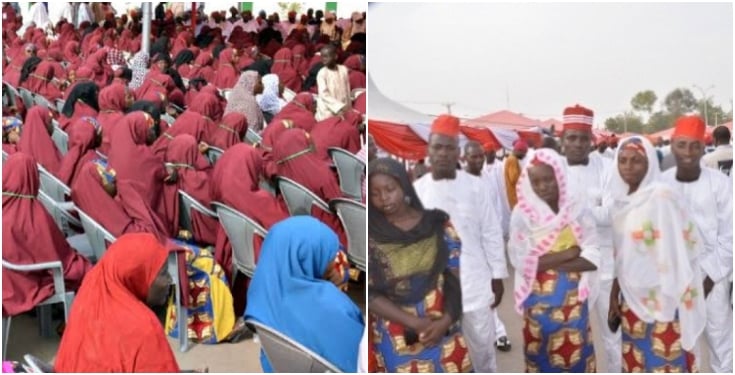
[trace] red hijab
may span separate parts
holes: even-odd
[[[247,144],[241,142],[227,150],[215,165],[212,175],[211,196],[212,200],[224,203],[251,218],[267,229],[289,216],[284,203],[268,192],[260,189],[259,182],[263,172],[263,161],[258,150]],[[231,247],[224,230],[220,227],[217,237],[215,252],[216,260],[229,275],[232,268],[232,260]],[[255,258],[257,262],[261,241],[256,237],[255,244],[256,248]]]
[[[173,233],[179,232],[179,201],[178,190],[182,190],[207,207],[211,201],[209,175],[206,170],[198,169],[195,165],[200,164],[209,165],[199,151],[197,139],[187,134],[181,134],[172,140],[165,154],[166,162],[174,164],[178,174],[177,183],[164,186],[164,198],[166,202],[166,208],[168,219],[172,223]],[[208,244],[215,244],[218,227],[218,220],[204,216],[194,211],[191,216],[194,238],[197,242]]]
[[[62,50],[58,47],[53,47],[48,50],[48,54],[45,60],[46,61],[53,66],[54,76],[56,79],[62,81],[67,79],[67,72],[65,68],[61,65],[61,61],[64,59]]]
[[[312,94],[307,92],[300,93],[279,112],[271,121],[269,125],[262,134],[264,139],[263,143],[271,147],[273,146],[275,137],[280,134],[280,130],[285,129],[285,127],[276,128],[272,131],[267,130],[272,126],[279,123],[283,124],[284,119],[292,122],[294,127],[300,128],[305,130],[310,133],[317,122],[314,116],[316,106],[314,98]],[[270,135],[273,131],[277,131],[276,134]],[[267,142],[265,138],[270,138]]]
[[[146,372],[175,373],[180,371],[162,326],[154,312],[145,303],[151,286],[167,260],[168,251],[152,234],[129,234],[119,238],[110,247],[100,261],[88,275],[75,299],[67,326],[60,344],[54,367],[55,372]]]
[[[44,207],[36,198],[40,184],[36,161],[29,155],[22,153],[11,154],[2,167],[3,204],[3,230],[2,253],[3,260],[16,264],[27,264],[48,262],[60,260],[63,267],[63,274],[67,291],[75,291],[92,265],[82,256],[69,246],[64,236]],[[54,285],[51,271],[21,272],[4,269],[2,273],[3,282],[2,303],[3,317],[14,316],[32,309],[39,303],[51,296],[54,292]]]
[[[353,54],[345,60],[344,65],[349,71],[349,80],[351,89],[366,88],[366,77],[362,68],[362,63],[360,55]]]
[[[248,128],[247,119],[245,115],[237,112],[232,112],[225,115],[222,120],[210,134],[210,145],[225,150],[241,142],[246,133]]]
[[[57,176],[62,181],[68,186],[70,186],[84,164],[99,157],[94,149],[97,144],[102,130],[98,121],[90,117],[86,117],[75,121],[69,129],[69,151],[63,158]]]
[[[110,166],[116,171],[118,180],[122,182],[126,180],[137,182],[144,201],[159,214],[159,218],[165,217],[161,198],[164,180],[167,175],[162,158],[155,155],[146,142],[150,130],[154,125],[154,119],[146,113],[140,111],[136,111],[126,115],[121,123],[116,125],[112,132],[113,143],[108,158]]]
[[[214,127],[215,122],[214,118],[217,118],[218,99],[212,95],[207,93],[200,93],[192,106],[181,114],[166,132],[154,143],[153,148],[154,153],[163,159],[170,142],[179,135],[186,134],[193,136],[199,142],[209,142],[209,129]],[[208,168],[208,163],[205,165],[198,161],[197,168],[204,169]]]
[[[83,66],[73,71],[75,72],[75,79],[72,85],[67,88],[64,93],[64,100],[66,100],[77,84],[85,82],[93,82],[94,72],[90,68]]]
[[[110,151],[112,140],[112,132],[116,125],[122,120],[125,115],[127,87],[120,83],[114,83],[102,89],[99,94],[99,103],[100,111],[97,118],[102,128],[102,143],[99,149],[104,155],[108,155]]]
[[[135,91],[135,96],[139,100],[147,95],[150,91],[159,91],[167,95],[176,88],[174,81],[169,75],[151,69],[145,77],[143,85]]]
[[[82,64],[82,60],[79,54],[79,50],[80,46],[78,41],[73,41],[64,45],[63,49],[64,53],[64,58],[69,64],[68,69],[72,70]]]
[[[116,172],[97,159],[83,164],[81,169],[71,186],[72,191],[71,196],[73,202],[79,209],[87,214],[116,237],[129,233],[152,233],[163,239],[167,237],[167,229],[150,207],[144,202],[135,183],[130,181],[116,181]],[[115,197],[110,196],[104,188],[102,183],[115,185],[116,189]]]
[[[52,139],[48,129],[51,128],[52,117],[49,110],[41,106],[33,106],[28,111],[22,130],[22,132],[18,146],[18,150],[31,156],[49,172],[56,175],[61,164],[62,156]]]
[[[239,78],[239,72],[233,65],[233,59],[236,52],[233,48],[226,48],[219,54],[219,65],[217,69],[217,73],[212,83],[219,89],[230,89],[234,87]]]
[[[214,78],[215,73],[212,67],[213,58],[210,52],[202,51],[197,57],[189,74],[186,78],[191,79],[197,78],[199,77],[203,78],[208,82],[212,82]]]
[[[52,103],[64,96],[57,86],[52,83],[55,75],[54,65],[48,61],[42,61],[37,67],[35,71],[29,75],[28,79],[21,85],[34,93],[39,94],[48,100]]]
[[[179,52],[185,49],[190,45],[193,38],[192,33],[188,31],[180,32],[174,41],[171,51],[171,56],[177,56]]]
[[[99,87],[103,87],[107,85],[109,80],[114,74],[111,68],[106,62],[108,53],[106,49],[103,48],[98,50],[86,59],[84,66],[90,68],[94,74],[94,81]]]
[[[367,96],[365,92],[364,92],[358,96],[354,101],[353,104],[353,108],[363,115],[367,114],[366,113],[366,100]]]
[[[282,48],[275,54],[273,66],[271,68],[271,73],[278,75],[280,82],[286,87],[295,92],[301,92],[302,79],[296,70],[292,65],[292,61],[293,59],[291,50],[287,48]]]
[[[356,111],[350,110],[342,116],[333,116],[319,122],[314,127],[311,133],[316,149],[318,155],[325,160],[330,160],[328,153],[328,147],[338,147],[346,150],[353,154],[357,153],[361,147],[360,135],[358,127],[363,117]]]

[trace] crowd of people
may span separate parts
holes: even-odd
[[[392,158],[377,158],[374,149],[369,155],[369,278],[368,287],[370,371],[384,372],[504,372],[496,364],[496,352],[504,342],[496,341],[506,330],[496,311],[504,296],[509,295],[522,322],[524,365],[527,372],[690,372],[702,370],[702,354],[707,350],[711,372],[732,373],[732,151],[730,130],[724,125],[713,130],[715,149],[706,154],[705,123],[699,116],[683,116],[676,120],[670,142],[655,146],[646,136],[635,135],[594,147],[593,111],[578,105],[565,109],[561,139],[546,138],[532,149],[523,138],[516,141],[510,154],[500,161],[493,145],[468,141],[462,150],[459,143],[460,120],[448,114],[436,117],[428,141],[428,165],[417,163],[412,170]],[[513,274],[513,291],[505,291],[504,282]],[[593,331],[602,345],[594,346]],[[662,165],[670,158],[675,162],[669,167]],[[605,363],[595,361],[603,352]]]
[[[34,3],[32,22],[25,23],[9,3],[3,3],[3,260],[18,265],[61,260],[66,290],[77,292],[66,325],[59,328],[62,338],[53,368],[60,372],[177,372],[179,368],[165,336],[187,335],[190,341],[205,344],[235,342],[249,336],[244,319],[252,319],[277,330],[322,356],[343,371],[356,372],[364,323],[362,313],[344,290],[363,287],[364,275],[349,265],[346,231],[336,213],[314,208],[311,216],[291,217],[282,195],[275,192],[277,176],[292,179],[326,202],[336,198],[350,198],[342,191],[328,148],[341,148],[365,160],[366,147],[363,143],[365,104],[365,14],[358,12],[338,24],[332,12],[289,13],[287,20],[280,21],[277,14],[215,11],[208,16],[158,5],[151,27],[150,50],[146,51],[140,10],[116,15],[106,2],[98,13],[85,11],[86,3],[67,3],[69,10],[57,24],[43,24],[44,3]],[[186,193],[205,206],[218,201],[245,215],[269,232],[265,239],[255,236],[254,251],[257,267],[252,279],[236,270],[228,234],[216,218],[193,211],[190,231],[182,227],[179,192]],[[38,198],[40,173],[48,173],[70,189],[71,215],[81,211],[117,238],[99,260],[70,245],[66,237],[82,232],[82,228],[63,229]],[[24,272],[3,269],[3,318],[24,314],[55,293],[51,271]],[[168,291],[171,278],[166,263],[170,252],[177,252],[186,260],[180,276],[188,316],[177,317]],[[187,332],[178,332],[177,320],[187,319]],[[266,356],[260,356],[264,371],[273,369]],[[68,136],[66,148],[59,143],[57,135]],[[24,101],[24,89],[31,93],[33,102]],[[339,327],[339,331],[322,330],[325,326]]]

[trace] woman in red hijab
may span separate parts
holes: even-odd
[[[92,70],[94,74],[93,80],[98,86],[103,87],[107,85],[114,73],[111,68],[107,63],[107,57],[108,51],[103,48],[98,50],[88,57],[84,65]]]
[[[161,324],[151,307],[165,305],[171,280],[167,270],[168,250],[151,234],[129,234],[119,238],[110,247],[100,261],[88,275],[74,301],[67,327],[60,344],[54,367],[54,372],[130,372],[175,373],[180,371]]]
[[[153,152],[161,158],[164,158],[167,149],[171,141],[180,134],[187,134],[192,136],[196,139],[198,144],[209,142],[209,131],[214,128],[215,120],[219,115],[216,110],[219,108],[219,100],[211,94],[202,92],[197,96],[197,100],[184,112],[180,115],[172,125],[153,145]],[[197,167],[203,169],[207,168],[209,164],[203,165],[197,162]],[[203,150],[205,145],[202,145]]]
[[[341,116],[334,116],[321,121],[316,124],[311,132],[316,148],[317,155],[326,160],[330,160],[328,153],[328,148],[333,147],[343,148],[353,154],[357,153],[361,147],[360,133],[358,127],[362,121],[362,117],[356,110],[350,110]]]
[[[366,77],[364,73],[365,69],[365,65],[363,60],[363,56],[359,55],[353,54],[345,60],[344,65],[349,71],[349,78],[350,88],[353,89],[366,88]]]
[[[97,100],[99,89],[95,83],[91,82],[85,82],[76,84],[65,101],[59,121],[59,125],[63,131],[67,131],[70,124],[83,117],[97,117],[99,108]]]
[[[119,181],[132,181],[137,183],[139,191],[145,203],[155,211],[161,219],[165,218],[165,211],[161,197],[164,182],[172,178],[164,166],[163,158],[155,155],[149,145],[152,145],[158,135],[159,130],[155,121],[149,114],[141,111],[135,111],[126,115],[121,123],[116,125],[112,132],[113,141],[108,158],[110,166],[116,171]]]
[[[221,52],[219,56],[219,65],[217,69],[217,72],[214,78],[213,83],[216,87],[223,90],[226,89],[230,89],[234,87],[238,80],[240,75],[238,69],[235,68],[240,60],[237,51],[232,48],[227,48]]]
[[[146,76],[143,85],[135,91],[135,97],[140,100],[144,97],[151,91],[160,91],[167,95],[171,92],[176,89],[173,79],[167,74],[151,70]]]
[[[71,186],[74,179],[78,174],[84,164],[99,157],[95,150],[101,144],[102,130],[101,125],[95,118],[89,117],[83,117],[75,122],[69,129],[69,151],[63,158],[57,175],[59,179],[68,186]]]
[[[302,185],[328,203],[331,199],[343,197],[336,175],[332,170],[329,164],[317,156],[315,147],[309,134],[302,129],[295,128],[284,131],[276,141],[272,154],[276,167],[277,175],[288,178]],[[342,244],[346,248],[346,235],[337,217],[318,208],[312,208],[312,215],[331,227],[338,235]]]
[[[193,35],[188,31],[184,31],[179,33],[174,41],[171,51],[171,56],[176,56],[183,50],[188,48],[192,44],[193,40]]]
[[[75,70],[81,66],[83,62],[80,56],[80,44],[76,40],[71,42],[63,46],[65,61],[69,64],[67,67],[68,70]]]
[[[92,266],[86,259],[69,246],[64,236],[44,207],[36,198],[40,185],[39,174],[36,162],[29,154],[17,153],[9,156],[2,168],[3,201],[2,205],[3,215],[3,230],[2,253],[3,260],[19,265],[57,261],[62,263],[64,280],[67,291],[75,291]],[[34,272],[20,272],[4,269],[2,273],[3,281],[2,304],[3,316],[14,316],[33,309],[36,305],[54,294],[54,282],[50,271]]]
[[[313,95],[307,92],[301,92],[294,99],[281,109],[281,110],[271,121],[271,125],[288,120],[293,122],[293,126],[311,132],[317,122],[314,116],[316,109],[316,104]],[[268,133],[269,125],[263,133],[264,139]],[[270,146],[274,145],[271,141]]]
[[[99,151],[105,155],[109,154],[112,142],[112,132],[116,125],[118,125],[125,115],[124,111],[132,105],[133,99],[132,92],[125,86],[119,83],[114,83],[100,90],[99,97],[99,103],[100,111],[97,118],[102,128],[102,142]]]
[[[196,165],[209,165],[199,151],[199,144],[195,138],[187,134],[183,134],[175,137],[171,142],[165,154],[166,163],[171,163],[177,172],[177,180],[175,184],[169,184],[164,187],[164,198],[166,202],[166,208],[168,219],[172,224],[172,233],[179,233],[179,238],[191,238],[191,234],[197,243],[210,244],[215,244],[217,231],[219,226],[217,219],[206,217],[197,212],[192,212],[191,217],[193,233],[187,233],[182,236],[180,231],[179,214],[180,208],[178,190],[183,191],[205,206],[209,206],[211,201],[209,177],[207,170],[199,169]]]
[[[286,87],[295,92],[301,92],[302,79],[292,64],[292,59],[293,59],[291,50],[287,48],[281,48],[276,54],[274,58],[274,62],[271,68],[271,73],[278,75],[280,82]]]
[[[20,140],[20,133],[22,125],[22,120],[20,118],[13,116],[4,116],[2,119],[2,150],[9,155],[18,151],[18,144]]]
[[[145,203],[139,192],[138,185],[131,181],[117,181],[116,171],[101,159],[95,159],[83,164],[81,169],[71,186],[72,191],[71,197],[76,207],[88,215],[116,237],[129,233],[152,233],[162,240],[168,237],[168,230],[150,206]]]
[[[26,81],[21,86],[38,95],[41,95],[52,103],[61,98],[64,95],[62,93],[53,81],[55,74],[54,65],[47,61],[42,61],[36,68],[34,72],[30,73]]]
[[[48,50],[47,57],[43,60],[52,65],[54,73],[54,78],[58,81],[57,84],[67,79],[67,72],[65,68],[60,64],[63,60],[63,53],[59,47],[53,47]]]
[[[53,132],[52,117],[49,110],[41,106],[33,106],[28,112],[22,130],[20,141],[18,145],[18,151],[22,152],[31,156],[48,171],[55,175],[58,171],[61,164],[62,155],[57,148],[51,137]]]
[[[201,51],[199,55],[196,59],[189,73],[185,78],[191,80],[199,77],[203,78],[208,82],[212,82],[215,76],[215,72],[212,67],[213,59],[211,53],[205,51]]]
[[[248,127],[247,118],[242,113],[232,112],[225,115],[222,120],[210,134],[210,145],[221,149],[226,150],[235,145],[241,143],[247,132]]]
[[[248,144],[240,143],[227,150],[215,165],[212,175],[211,196],[212,200],[221,202],[235,209],[256,221],[267,230],[276,223],[289,217],[284,203],[268,192],[261,189],[259,185],[263,171],[263,161],[259,151]],[[227,274],[228,279],[232,281],[232,249],[224,229],[220,226],[217,235],[215,250],[215,256],[217,261],[223,268]],[[241,315],[245,307],[245,298],[247,287],[247,278],[241,277],[235,279],[233,285],[233,295],[236,315]],[[256,236],[255,243],[255,259],[257,263],[262,240]]]
[[[86,67],[81,67],[76,70],[70,70],[68,75],[69,79],[72,83],[69,87],[65,89],[64,94],[64,100],[67,100],[71,93],[77,85],[82,83],[89,82],[93,83],[93,79],[94,73],[90,68]]]

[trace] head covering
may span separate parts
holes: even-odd
[[[210,145],[225,150],[241,142],[247,131],[248,127],[247,119],[243,113],[231,112],[224,116],[222,120],[210,134]]]
[[[88,161],[92,161],[98,157],[95,148],[102,131],[100,123],[94,117],[82,117],[71,125],[69,131],[69,150],[62,160],[57,176],[62,181],[68,186],[72,184],[74,177],[77,176],[83,165]]]
[[[520,138],[513,142],[513,151],[516,152],[527,152],[529,147],[526,141]]]
[[[112,84],[103,88],[99,94],[99,103],[100,110],[97,119],[101,125],[102,129],[102,143],[99,148],[100,152],[106,155],[109,153],[112,141],[112,132],[116,125],[123,119],[126,106],[126,95],[128,92],[128,88],[119,82],[113,82]]]
[[[704,329],[706,318],[706,308],[700,274],[695,261],[705,249],[700,232],[681,204],[684,200],[668,186],[660,181],[660,170],[655,148],[644,136],[633,136],[622,141],[620,149],[616,153],[615,162],[617,166],[619,155],[631,143],[643,146],[648,162],[648,170],[636,191],[629,195],[629,187],[623,180],[617,167],[611,176],[611,189],[616,202],[612,220],[614,240],[617,249],[615,256],[617,279],[627,304],[639,319],[646,321],[658,321],[667,322],[680,320],[681,345],[684,350],[691,351]],[[651,308],[652,302],[656,308]],[[646,251],[633,251],[637,249]]]
[[[511,219],[511,236],[515,236],[511,241],[531,242],[530,248],[521,248],[515,256],[523,266],[516,271],[515,298],[515,307],[520,314],[523,310],[524,303],[532,291],[532,286],[537,274],[539,258],[550,251],[562,231],[569,227],[578,245],[582,247],[585,234],[582,230],[581,216],[584,211],[581,206],[569,192],[567,180],[566,163],[554,150],[546,149],[540,149],[535,152],[533,161],[526,164],[522,172],[517,185],[518,202],[513,212],[515,217]],[[548,204],[533,191],[529,176],[529,169],[539,164],[546,164],[553,169],[558,188],[558,213],[554,213]],[[583,301],[589,296],[589,272],[584,272],[579,283],[579,298]]]
[[[62,92],[52,82],[56,75],[54,67],[54,64],[48,61],[44,61],[39,63],[34,72],[30,73],[28,79],[24,84],[28,89],[38,95],[40,95],[52,102],[63,97]]]
[[[197,97],[197,99],[185,112],[181,114],[166,132],[159,138],[156,141],[152,147],[155,154],[164,159],[167,147],[174,138],[182,134],[187,134],[193,136],[197,142],[209,142],[209,130],[214,128],[215,122],[213,118],[218,116],[219,103],[217,98],[210,94],[201,92]],[[204,169],[208,167],[208,163],[202,165],[200,160],[197,164],[198,169]]]
[[[53,174],[57,173],[61,163],[62,156],[52,139],[48,129],[51,125],[52,118],[49,110],[41,106],[33,106],[28,111],[18,146],[18,150],[31,156],[48,171]]]
[[[156,156],[146,144],[150,128],[155,126],[155,120],[148,114],[141,111],[135,111],[126,115],[121,122],[114,127],[112,134],[113,141],[108,158],[111,167],[116,170],[119,181],[128,180],[136,182],[140,185],[139,190],[146,203],[157,212],[161,214],[160,218],[164,217],[162,207],[159,207],[163,181],[167,174],[163,164],[163,159]]]
[[[439,134],[455,138],[459,136],[460,130],[460,123],[458,118],[451,115],[446,114],[442,114],[435,119],[432,124],[431,131],[432,134]]]
[[[349,111],[341,116],[333,116],[318,122],[310,133],[316,147],[317,154],[326,161],[332,161],[327,151],[331,147],[336,147],[341,148],[355,154],[360,150],[361,144],[360,133],[358,127],[362,121],[362,117],[357,111]]]
[[[291,127],[295,127],[303,129],[308,132],[312,131],[317,122],[314,115],[316,104],[313,95],[307,92],[301,92],[294,99],[285,106],[282,109],[271,121],[269,125],[263,132],[264,143],[265,145],[267,136],[271,132],[270,128],[275,125],[280,123],[285,125],[284,121],[289,121],[293,125],[288,127],[280,126],[281,130]],[[275,138],[278,135],[273,133],[272,138],[267,144],[271,147],[275,142]]]
[[[279,96],[279,79],[277,74],[268,74],[263,77],[262,81],[264,88],[263,93],[256,96],[258,104],[263,112],[267,112],[273,114],[280,112],[281,106],[281,100]]]
[[[276,74],[281,82],[283,82],[284,86],[295,92],[301,91],[302,80],[299,74],[293,66],[293,61],[292,51],[287,48],[282,48],[274,55],[274,62],[271,68],[271,73]]]
[[[675,123],[674,132],[671,137],[673,139],[681,137],[685,137],[704,142],[706,126],[703,120],[698,116],[684,116],[677,119]]]
[[[143,51],[140,51],[135,55],[131,61],[132,78],[129,84],[129,87],[134,90],[138,89],[144,83],[144,79],[147,74],[148,70],[149,58],[149,54]]]
[[[57,372],[89,372],[93,371],[120,372],[179,372],[179,368],[161,325],[155,314],[145,303],[150,288],[166,261],[169,252],[151,234],[130,234],[119,237],[109,248],[96,266],[86,277],[84,284],[75,298],[70,317],[60,344],[54,367]],[[120,324],[106,324],[104,329],[99,325],[110,320]]]
[[[2,166],[3,214],[2,233],[3,231],[2,252],[3,260],[16,264],[26,264],[61,261],[67,292],[76,290],[85,274],[91,269],[91,264],[82,256],[69,246],[63,234],[45,208],[36,198],[40,184],[36,161],[29,155],[21,152],[10,155]],[[54,281],[50,272],[20,272],[4,269],[2,273],[3,296],[3,316],[14,316],[33,309],[38,304],[54,294]]]
[[[258,73],[253,71],[246,71],[241,74],[239,79],[232,91],[224,113],[237,112],[242,113],[247,117],[248,125],[256,131],[260,131],[263,127],[264,119],[262,112],[253,93],[256,84],[257,84],[259,77]]]
[[[97,117],[99,108],[98,101],[99,88],[94,82],[83,82],[76,85],[66,100],[62,110],[62,115],[59,121],[61,129],[66,131],[68,125],[82,117]]]
[[[179,229],[179,198],[178,191],[180,190],[190,195],[196,200],[206,206],[211,203],[210,193],[209,174],[205,170],[195,167],[199,165],[210,166],[199,151],[198,142],[195,138],[187,134],[182,134],[175,137],[170,143],[165,152],[165,161],[173,166],[178,172],[177,183],[164,185],[164,196],[168,220],[172,225],[172,232]],[[210,217],[205,217],[196,212],[191,216],[194,238],[198,243],[215,244],[218,227],[218,221]]]
[[[594,113],[593,111],[577,104],[573,107],[566,107],[563,113],[563,130],[574,130],[591,131],[593,125]]]
[[[191,80],[197,78],[203,78],[210,83],[214,77],[214,71],[211,66],[214,60],[212,54],[203,50],[197,57],[187,77],[187,78]]]
[[[323,278],[328,266],[335,258],[339,249],[337,237],[328,227],[308,215],[293,217],[273,226],[266,237],[256,273],[248,289],[248,307],[245,315],[246,319],[254,319],[279,331],[323,357],[342,371],[357,372],[358,347],[363,334],[364,322],[359,310],[349,297]],[[270,367],[265,356],[261,354],[261,362],[266,369]],[[315,329],[328,323],[329,330]],[[336,336],[332,332],[340,332]]]
[[[3,133],[5,133],[15,129],[20,129],[20,128],[23,124],[22,120],[16,117],[12,116],[3,116],[2,119],[2,125]]]
[[[220,53],[218,61],[219,61],[219,65],[217,69],[217,73],[212,81],[215,86],[220,89],[231,89],[238,82],[238,70],[233,65],[233,59],[236,52],[233,48],[226,48]]]

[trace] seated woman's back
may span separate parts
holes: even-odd
[[[355,372],[359,344],[364,330],[364,320],[357,306],[329,280],[335,267],[335,261],[339,253],[339,243],[336,235],[327,226],[308,216],[295,216],[272,226],[265,240],[256,272],[248,290],[248,305],[244,318],[255,320],[282,333],[326,359],[344,372]],[[260,355],[264,371],[273,372],[265,356]]]
[[[56,372],[180,372],[177,364],[160,322],[149,306],[161,305],[166,302],[171,276],[167,272],[166,262],[168,251],[152,234],[129,234],[121,237],[108,249],[104,257],[88,275],[75,299],[66,329],[61,341],[54,368]]]

